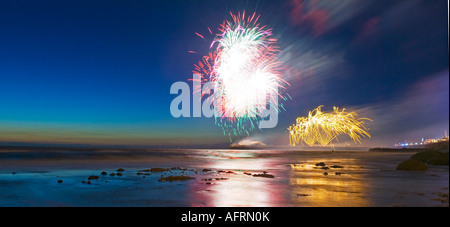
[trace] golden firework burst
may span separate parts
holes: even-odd
[[[372,137],[367,131],[369,130],[364,125],[366,121],[373,121],[368,118],[356,118],[357,113],[353,112],[347,112],[345,108],[341,110],[337,107],[334,107],[332,112],[328,113],[321,111],[322,105],[312,111],[310,111],[307,117],[300,117],[296,119],[296,123],[288,128],[290,135],[290,145],[293,146],[304,143],[311,146],[317,143],[323,145],[323,146],[328,145],[340,135],[344,134],[349,136],[355,143],[361,143],[362,137]]]

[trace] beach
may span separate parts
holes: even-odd
[[[411,156],[415,152],[374,152],[353,150],[321,151],[277,150],[197,149],[137,149],[133,150],[121,149],[35,149],[22,148],[14,150],[4,149],[0,150],[0,207],[28,206],[40,206],[111,207],[133,207],[137,206],[152,207],[448,207],[449,177],[449,166],[429,166],[428,171],[404,171],[396,170],[397,165]]]

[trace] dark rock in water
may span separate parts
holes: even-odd
[[[213,170],[210,169],[203,169],[202,172],[209,172]]]
[[[120,168],[115,171],[120,172],[122,172],[126,170],[122,168],[121,168]]]
[[[62,182],[63,184],[63,180],[59,179],[61,180],[56,181],[61,184]]]
[[[123,176],[123,174],[119,172],[118,174],[117,172],[117,176]]]
[[[261,174],[254,174],[251,176],[255,177],[259,177],[270,178],[274,178],[274,175],[266,174],[268,173],[265,173]]]
[[[329,167],[331,168],[345,168],[343,166],[335,165],[331,166]]]
[[[152,174],[149,172],[141,173],[143,172],[137,172],[137,175],[140,175],[138,176],[143,175],[148,176]]]
[[[215,180],[228,180],[230,178],[215,178]]]
[[[145,172],[150,172],[154,173],[161,172],[169,171],[169,169],[165,168],[150,168],[152,169],[142,170]]]
[[[425,163],[413,159],[409,159],[405,161],[404,161],[398,165],[396,169],[399,170],[407,170],[420,171],[424,171],[428,170],[428,168]]]
[[[312,196],[309,194],[297,194],[297,196],[305,197],[308,196]]]
[[[89,180],[87,181],[82,181],[83,184],[91,184],[91,181]]]
[[[88,180],[95,180],[99,179],[99,176],[92,175],[88,177]]]
[[[323,162],[319,162],[321,163],[317,163],[314,165],[319,166],[325,166],[327,165]]]
[[[248,172],[244,172],[245,175],[252,175],[252,174]]]
[[[219,170],[218,173],[224,173],[233,174],[237,174],[235,172],[231,171]]]
[[[327,176],[329,174],[326,172],[324,172],[323,175]]]
[[[330,169],[329,168],[329,167],[324,166],[322,167],[321,168],[321,169],[326,170]]]
[[[436,151],[423,151],[425,152],[420,152],[413,155],[411,158],[412,159],[428,164],[439,166],[448,166],[449,164],[449,154],[448,152]]]
[[[342,175],[344,173],[340,172],[335,172],[335,175]]]
[[[290,163],[291,167],[303,167],[303,165],[299,164],[291,164]]]
[[[167,182],[179,181],[183,181],[188,180],[195,179],[194,177],[184,176],[170,176],[166,177],[160,177],[162,178],[158,180],[161,182],[165,182],[169,181]]]
[[[17,173],[16,172],[12,172],[13,175]]]
[[[105,171],[101,172],[101,175],[107,175],[107,173],[108,172]]]
[[[165,168],[151,168],[151,172],[160,172],[169,171],[169,169]]]
[[[111,173],[110,176],[116,176],[116,174],[115,173]]]

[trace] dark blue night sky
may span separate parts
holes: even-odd
[[[375,120],[369,126],[374,137],[367,145],[382,144],[391,145],[396,142],[424,137],[431,138],[442,136],[449,127],[449,84],[447,0],[421,1],[417,0],[367,1],[302,0],[280,1],[110,1],[105,0],[81,1],[32,1],[18,0],[0,2],[0,143],[91,144],[126,145],[197,145],[226,144],[230,141],[214,123],[214,119],[202,118],[173,118],[170,113],[170,103],[176,96],[169,93],[170,86],[177,81],[189,82],[194,65],[208,52],[209,44],[194,33],[206,34],[208,27],[215,29],[224,20],[229,19],[229,12],[247,11],[261,14],[261,23],[273,28],[281,50],[279,57],[284,63],[286,80],[292,85],[285,91],[293,98],[284,103],[286,110],[280,113],[278,127],[254,133],[253,137],[269,144],[288,144],[285,130],[295,119],[320,105],[330,109],[334,106],[347,107]]]

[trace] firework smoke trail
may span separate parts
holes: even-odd
[[[290,145],[295,146],[295,145],[304,143],[310,146],[318,143],[324,146],[329,144],[340,135],[345,134],[349,136],[355,143],[361,143],[361,137],[370,137],[370,135],[367,131],[367,129],[364,125],[364,120],[372,121],[371,119],[363,118],[356,119],[357,114],[354,112],[348,112],[344,109],[340,110],[338,107],[334,107],[333,112],[327,113],[321,111],[321,106],[308,113],[308,117],[301,117],[297,118],[296,123],[288,128],[290,132]]]
[[[273,29],[268,29],[258,23],[259,16],[254,13],[246,17],[245,12],[235,15],[231,13],[232,21],[224,21],[219,28],[219,32],[210,45],[211,52],[200,61],[195,67],[194,73],[201,74],[200,83],[212,82],[214,91],[212,97],[215,108],[216,123],[223,128],[225,134],[230,133],[236,135],[250,132],[258,127],[258,123],[261,119],[261,111],[266,109],[267,102],[279,97],[283,99],[280,91],[288,83],[281,79],[281,65],[276,56],[279,50],[276,44],[277,39],[271,38]],[[194,92],[203,92],[198,88],[194,88]],[[279,106],[271,106],[278,111]],[[196,33],[199,37],[204,38],[201,34]],[[207,28],[211,34],[211,29]]]

